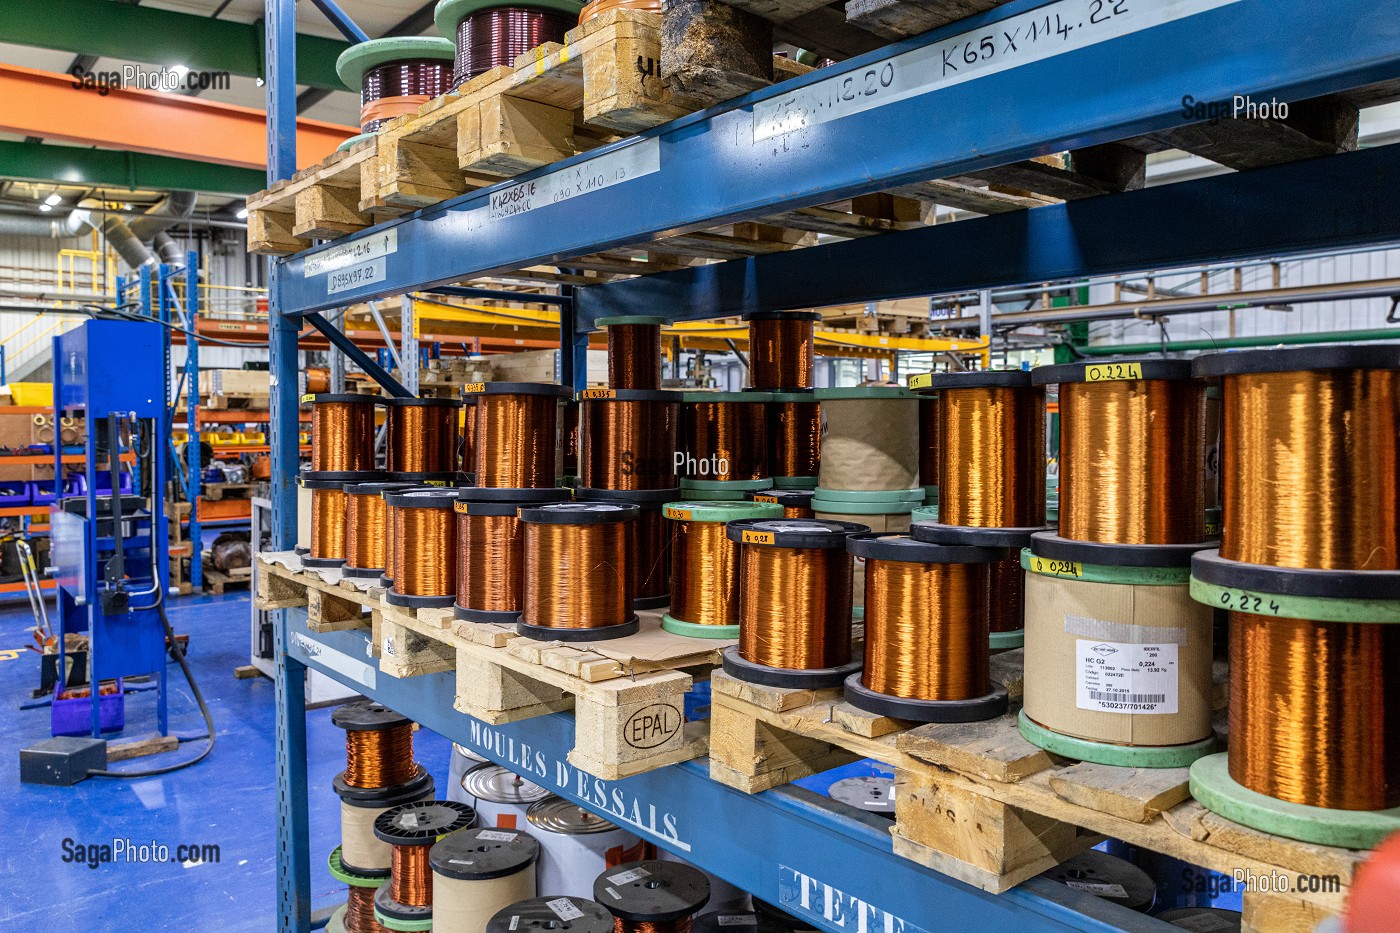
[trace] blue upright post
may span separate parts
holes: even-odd
[[[573,300],[574,287],[565,285],[561,287],[562,297],[567,299],[560,307],[560,379],[563,384],[571,386],[575,393],[583,391],[587,386],[587,359],[588,333],[577,331],[575,304]]]
[[[199,504],[202,468],[200,435],[198,427],[198,345],[195,338],[198,303],[198,256],[194,250],[186,253],[185,275],[186,291],[186,326],[191,333],[187,335],[186,343],[185,380],[187,400],[187,433],[190,440],[187,444],[186,491],[190,506],[188,536],[191,562],[190,583],[196,593],[202,591],[203,580],[202,565],[202,528],[199,515]]]
[[[287,656],[286,611],[279,611],[274,620],[274,651],[277,662],[276,688],[278,914],[278,929],[284,933],[307,933],[310,929],[310,860],[305,721],[305,665]],[[287,550],[295,545],[297,504],[294,484],[299,468],[299,433],[297,386],[297,320],[282,316],[279,295],[281,290],[276,261],[270,261],[269,284],[270,417],[272,529],[272,549]],[[296,0],[265,0],[267,135],[267,176],[269,184],[290,177],[296,169]]]

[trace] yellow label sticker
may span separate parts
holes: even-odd
[[[770,495],[759,495],[755,494],[752,501],[770,503],[778,503],[779,500],[774,496]]]
[[[1036,556],[1031,556],[1031,570],[1036,573],[1046,575],[1078,578],[1082,577],[1082,565],[1076,562],[1061,560],[1052,560]]]
[[[314,402],[315,394],[306,394],[300,397],[300,402],[303,404]]]
[[[462,391],[465,393],[476,393],[483,392],[485,388],[485,383],[481,382],[472,383],[464,384]]]
[[[687,509],[673,508],[667,505],[664,509],[665,517],[670,519],[686,521],[692,520],[692,511]]]
[[[1208,522],[1205,525],[1205,533],[1208,538],[1219,537],[1221,530],[1221,525],[1217,521],[1216,523]]]
[[[1141,363],[1106,363],[1086,365],[1084,372],[1086,382],[1137,380],[1142,378]]]
[[[616,398],[616,390],[612,389],[598,388],[593,389],[586,389],[580,393],[580,398],[585,400],[592,399],[607,399]]]
[[[425,485],[441,487],[447,487],[447,480],[424,480]]]
[[[748,530],[742,531],[742,543],[772,545],[774,542],[775,537],[773,532],[764,532]]]
[[[908,382],[908,388],[913,390],[930,387],[932,383],[933,373],[924,373],[910,376]]]
[[[468,502],[458,501],[453,504],[453,511],[460,514],[468,514]]]

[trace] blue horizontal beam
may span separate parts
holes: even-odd
[[[1168,933],[1173,927],[1086,894],[1036,879],[999,896],[981,891],[893,854],[888,822],[790,786],[750,796],[710,780],[704,760],[663,768],[622,780],[604,781],[573,768],[565,757],[573,742],[573,717],[560,713],[494,727],[453,710],[456,676],[446,673],[399,679],[375,672],[365,632],[310,633],[302,609],[288,612],[288,656],[400,712],[432,730],[671,851],[718,876],[833,933],[861,931],[1007,933],[1066,931]]]
[[[682,320],[895,299],[1209,262],[1242,260],[1400,241],[1400,144],[1102,197],[651,275],[577,290],[577,327],[588,333],[598,317],[678,309],[673,319]]]
[[[277,307],[296,314],[641,242],[655,237],[827,202],[914,181],[945,177],[1054,152],[1118,140],[1191,122],[1181,106],[1185,94],[1203,101],[1227,101],[1235,94],[1295,100],[1400,78],[1400,17],[1393,16],[1393,0],[1339,0],[1322,6],[1309,0],[1054,0],[1014,0],[995,11],[751,94],[719,107],[276,262]],[[1108,36],[1114,25],[1087,25],[1106,8],[1124,9],[1126,34],[1077,48],[1080,37]],[[350,251],[384,236],[396,230],[395,249],[382,257],[362,259]],[[766,131],[797,114],[810,125],[773,135]],[[1183,9],[1209,8],[1178,19],[1159,20]]]

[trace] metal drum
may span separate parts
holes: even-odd
[[[528,812],[529,829],[540,843],[542,851],[537,867],[538,888],[542,896],[564,895],[592,899],[594,879],[609,867],[648,857],[652,847],[630,832],[562,798],[552,796],[530,806]]]
[[[469,769],[451,788],[454,795],[448,798],[471,804],[478,813],[478,826],[525,829],[527,812],[532,804],[552,796],[549,791],[494,763],[486,762]]]
[[[471,799],[467,796],[462,787],[462,781],[466,773],[487,760],[482,758],[459,744],[453,743],[453,750],[450,754],[449,771],[446,798],[453,801],[471,803]]]

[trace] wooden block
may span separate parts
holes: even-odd
[[[584,100],[583,64],[580,51],[576,46],[546,43],[516,59],[511,91],[512,96],[570,110],[582,109]]]
[[[619,10],[616,22],[608,31],[587,38],[582,43],[583,119],[589,124],[608,128],[624,134],[633,134],[662,124],[696,109],[674,99],[662,63],[662,18],[652,13],[640,14]]]
[[[817,689],[795,689],[771,687],[751,683],[738,679],[718,670],[711,674],[711,693],[732,697],[763,709],[778,712],[801,708],[817,703],[837,703],[845,696],[841,688]]]
[[[456,653],[452,646],[414,631],[387,618],[382,618],[377,639],[381,652],[379,659],[379,669],[390,676],[404,678],[453,670],[455,666]]]
[[[1291,103],[1287,119],[1230,116],[1159,132],[1152,137],[1165,145],[1183,150],[1234,169],[1243,170],[1356,150],[1358,137],[1359,111],[1355,104],[1337,96]]]
[[[1242,921],[1241,930],[1245,933],[1293,933],[1297,931],[1314,930],[1325,920],[1336,916],[1337,911],[1315,902],[1303,899],[1293,894],[1246,890],[1242,896]]]
[[[1098,837],[1070,825],[981,795],[927,773],[896,769],[896,836],[957,860],[977,871],[957,876],[971,884],[999,893],[1059,863],[1096,843]]]
[[[572,704],[571,698],[561,689],[493,663],[468,650],[459,649],[456,657],[457,677],[456,709],[474,714],[476,710],[490,713],[528,708],[539,708],[541,712],[569,708]]]
[[[1121,144],[1107,144],[1074,151],[1066,155],[1048,156],[974,172],[969,176],[985,183],[999,185],[1032,193],[1036,195],[1068,201],[1141,188],[1146,182],[1146,153]]]
[[[645,761],[677,751],[685,745],[684,692],[676,692],[668,695],[621,705],[607,705],[596,702],[588,693],[575,696],[575,749],[585,758],[593,762],[621,766],[631,763]]]
[[[234,668],[233,672],[235,679],[252,679],[262,676],[261,670],[253,665],[242,665]]]
[[[1024,648],[1017,648],[992,655],[989,660],[990,677],[993,681],[1001,684],[1006,688],[1010,701],[1017,705],[1023,696],[1024,680]]]
[[[263,563],[258,574],[255,598],[255,607],[260,610],[273,610],[305,606],[308,602],[307,586],[286,576],[271,564]]]
[[[1214,848],[1265,864],[1281,866],[1293,872],[1338,877],[1343,887],[1353,884],[1356,871],[1370,853],[1291,840],[1252,829],[1210,812],[1193,799],[1162,812],[1165,824],[1188,839],[1209,844]]]
[[[477,644],[495,648],[503,647],[512,640],[519,637],[512,626],[501,625],[493,623],[476,623],[454,619],[451,623],[451,631],[459,637]]]
[[[322,184],[314,184],[298,190],[295,196],[295,217],[294,236],[312,239],[330,239],[358,231],[372,224],[374,220],[359,208],[360,195],[359,188],[338,187]]]
[[[1056,760],[1050,754],[1026,741],[1019,733],[1014,712],[995,719],[981,722],[929,724],[912,729],[900,736],[897,745],[901,752],[920,761],[952,769],[960,773],[1005,783],[1016,782],[1052,766]]]
[[[343,598],[319,589],[311,588],[307,592],[308,627],[311,631],[318,632],[338,631],[361,628],[368,622],[365,604],[357,600]]]
[[[480,101],[475,128],[460,122],[458,137],[459,166],[461,170],[508,177],[567,158],[576,152],[573,140],[574,112],[534,101],[497,94]],[[474,141],[476,145],[471,149],[465,148]]]
[[[276,210],[264,208],[254,209],[250,208],[247,217],[247,233],[248,251],[259,255],[287,255],[306,249],[311,245],[310,241],[299,237],[294,231],[296,224],[295,204],[293,200]]]
[[[919,34],[994,8],[1007,0],[848,0],[845,6],[847,22],[887,39],[897,39]]]
[[[872,713],[857,708],[847,703],[842,702],[834,705],[831,710],[832,721],[847,731],[860,736],[873,738],[900,732],[910,727],[911,723]]]
[[[141,740],[114,744],[108,744],[106,752],[108,763],[173,751],[179,746],[178,737],[171,735],[156,735]]]
[[[661,69],[672,91],[701,107],[713,105],[771,84],[773,80],[772,52],[773,34],[771,23],[751,13],[734,8],[716,0],[675,0],[664,10],[661,37]]]
[[[1049,779],[1050,786],[1058,796],[1069,802],[1135,822],[1144,823],[1154,819],[1163,812],[1189,798],[1189,768],[1154,769],[1119,767],[1082,762],[1051,772]]]
[[[749,793],[754,793],[857,760],[859,756],[816,739],[803,737],[763,721],[724,702],[722,695],[713,695],[710,740],[711,774],[715,779]],[[717,763],[723,767],[718,770],[713,766]]]
[[[658,768],[703,756],[707,748],[708,723],[703,722],[693,722],[684,724],[681,741],[673,747],[628,757],[618,761],[597,760],[591,756],[589,747],[582,742],[568,753],[569,762],[589,774],[608,780],[615,780]]]

